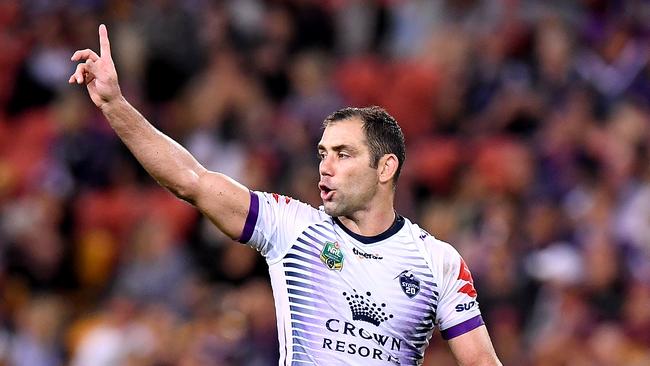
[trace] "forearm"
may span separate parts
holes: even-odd
[[[158,130],[152,125],[132,106],[124,98],[120,98],[102,106],[102,112],[115,132],[151,176],[160,184],[179,197],[193,204],[200,176],[206,172],[205,168],[182,146]]]
[[[177,196],[193,204],[231,238],[238,238],[241,234],[248,215],[251,197],[247,188],[222,174],[208,171],[183,147],[156,129],[134,108],[122,96],[119,85],[117,73],[111,56],[110,43],[106,27],[102,24],[98,29],[100,48],[100,56],[91,49],[78,50],[72,55],[71,60],[80,62],[67,82],[71,83],[84,84],[93,103],[102,110],[110,125],[132,153],[153,178]]]

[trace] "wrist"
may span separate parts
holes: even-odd
[[[100,106],[100,110],[105,114],[108,114],[128,104],[128,103],[124,97],[124,96],[120,94],[120,95],[116,97],[111,100],[104,103]]]

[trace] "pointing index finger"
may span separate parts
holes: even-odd
[[[110,42],[109,41],[106,25],[102,24],[99,27],[99,31],[100,53],[100,57],[106,56],[109,58],[111,58]]]

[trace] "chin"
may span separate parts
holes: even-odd
[[[332,202],[324,202],[323,204],[325,213],[331,216],[336,217],[340,216],[339,210],[337,210],[337,206]]]
[[[334,210],[331,206],[324,202],[323,204],[324,212],[329,215],[332,216],[333,216],[333,212]]]
[[[350,211],[349,207],[343,206],[340,205],[333,202],[323,203],[325,213],[333,217],[337,217],[346,216],[350,215]]]

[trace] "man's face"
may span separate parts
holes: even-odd
[[[325,128],[322,138],[318,146],[319,155],[321,159],[319,166],[320,179],[319,186],[321,196],[326,213],[334,217],[349,216],[358,211],[365,209],[378,190],[378,178],[377,169],[370,166],[370,154],[362,126],[362,122],[358,117],[333,122]]]

